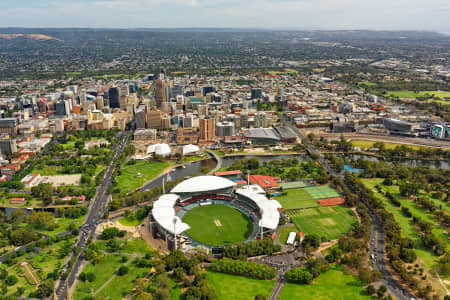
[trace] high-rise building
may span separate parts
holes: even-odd
[[[251,99],[258,99],[262,98],[262,89],[260,88],[252,88],[251,93]]]
[[[240,117],[240,122],[241,128],[249,128],[248,115],[248,113],[246,112],[241,112]]]
[[[257,127],[266,128],[268,123],[267,122],[267,116],[265,112],[257,112],[254,117],[255,123],[255,127]]]
[[[208,93],[212,93],[216,91],[215,90],[214,87],[210,86],[205,86],[203,87],[202,88],[202,95],[203,97],[207,95]]]
[[[39,112],[43,113],[47,112],[47,102],[45,98],[41,98],[37,103],[38,109]]]
[[[61,100],[55,102],[55,114],[59,116],[66,116],[70,115],[70,112],[69,101]]]
[[[204,119],[200,119],[200,139],[204,141],[210,141],[214,139],[215,135],[215,119],[213,118],[202,118]]]
[[[136,121],[136,129],[144,129],[146,128],[145,115],[145,105],[140,105],[136,111],[135,117]]]
[[[162,126],[160,126],[164,129],[170,129],[171,125],[171,117],[168,115],[164,115],[162,119]]]
[[[120,89],[117,87],[114,87],[110,88],[108,93],[109,95],[109,105],[111,109],[116,108],[120,108]]]
[[[149,111],[147,115],[147,127],[150,128],[160,128],[161,126],[163,113],[159,110],[151,110],[153,111]]]
[[[99,110],[103,110],[104,108],[104,100],[103,96],[97,96],[96,99],[96,108]]]
[[[234,136],[235,132],[234,127],[234,123],[230,122],[220,122],[216,124],[216,136],[222,137],[227,136]]]
[[[158,108],[161,108],[163,103],[167,101],[166,94],[166,85],[164,80],[158,79],[156,82],[156,100]]]

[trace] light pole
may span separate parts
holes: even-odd
[[[175,247],[175,251],[177,248],[177,240],[176,229],[176,225],[177,221],[176,217],[173,218],[174,232],[174,237]]]

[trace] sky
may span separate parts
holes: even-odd
[[[174,28],[178,27],[223,28],[261,28],[284,29],[324,29],[328,30],[351,29],[395,30],[430,30],[450,33],[450,0],[444,0],[74,0],[0,0],[0,27],[90,27],[113,28]]]

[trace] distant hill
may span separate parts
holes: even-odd
[[[10,40],[18,38],[22,38],[36,40],[60,40],[55,38],[54,37],[42,34],[0,34],[0,39],[5,39]]]

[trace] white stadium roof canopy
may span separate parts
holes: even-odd
[[[164,229],[172,234],[179,234],[191,228],[188,224],[182,222],[180,218],[175,215],[174,205],[179,198],[179,196],[174,194],[165,194],[160,197],[154,204],[152,211],[152,214],[154,218]]]
[[[167,156],[171,154],[171,150],[169,145],[167,144],[156,144],[148,146],[147,150],[147,154],[154,153],[158,155],[165,156]]]
[[[213,176],[197,176],[186,180],[180,183],[174,187],[171,191],[171,193],[192,193],[205,192],[223,189],[230,188],[236,185],[233,181],[221,177]]]
[[[259,226],[266,228],[272,229],[272,230],[276,229],[279,223],[280,214],[277,208],[282,208],[281,204],[275,200],[269,200],[266,196],[262,194],[256,193],[252,190],[250,185],[250,189],[246,188],[243,188],[236,190],[236,193],[250,199],[254,201],[257,206],[259,207],[261,215],[261,220],[260,218]]]
[[[191,144],[183,146],[182,151],[183,151],[183,155],[195,153],[201,150],[200,149],[197,145],[196,145]]]

